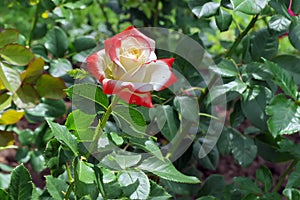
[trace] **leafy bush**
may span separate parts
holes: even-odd
[[[283,199],[299,199],[299,145],[296,137],[300,128],[300,101],[299,88],[300,78],[299,61],[300,40],[299,1],[259,0],[184,0],[123,1],[93,0],[51,0],[9,1],[5,0],[0,3],[1,20],[0,48],[0,150],[16,151],[16,167],[0,163],[0,199],[191,199]],[[96,76],[86,58],[104,48],[108,40],[132,24],[156,42],[156,54],[158,58],[175,58],[173,69],[177,81],[167,89],[150,93],[154,108],[139,106],[119,92],[104,91],[106,82]],[[272,170],[262,165],[257,169],[255,178],[238,176],[226,183],[223,175],[216,174],[203,178],[201,174],[202,169],[213,171],[218,169],[220,156],[229,155],[241,166],[247,168],[258,156],[276,165],[285,162],[290,163],[278,180],[273,177]],[[31,175],[34,171],[45,174],[45,188],[37,188]],[[140,91],[134,95],[146,94]],[[106,70],[106,78],[111,79]],[[122,54],[123,49],[116,54]]]

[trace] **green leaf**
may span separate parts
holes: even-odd
[[[7,192],[5,190],[1,189],[0,190],[0,199],[3,200],[9,200],[9,196]],[[1,37],[1,36],[0,35],[0,37]]]
[[[121,154],[121,152],[119,153],[113,152],[105,156],[103,160],[101,160],[101,164],[102,164],[108,168],[110,168],[114,170],[119,170],[126,169],[132,167],[136,165],[140,162],[141,158],[141,155],[139,154]]]
[[[231,0],[231,2],[233,5],[235,11],[239,11],[245,13],[245,14],[254,15],[260,13],[267,5],[269,0]]]
[[[4,131],[0,131],[0,149],[1,151],[1,147],[5,147],[10,146],[14,144],[14,136],[13,132]]]
[[[223,77],[237,77],[239,73],[237,67],[236,63],[231,59],[223,58],[221,62],[217,64],[217,66],[214,65],[209,67],[212,71],[222,76]]]
[[[291,188],[287,188],[283,190],[283,192],[284,196],[288,198],[288,200],[293,200],[300,199],[300,191],[297,189]]]
[[[12,172],[10,185],[9,188],[9,196],[11,200],[31,200],[33,185],[31,177],[28,171],[24,166],[22,163],[21,165],[17,166]]]
[[[30,62],[29,64],[25,71],[21,74],[22,80],[24,82],[29,83],[33,83],[42,75],[44,68],[44,64],[45,66],[44,60],[41,58],[37,58]]]
[[[0,187],[4,189],[8,189],[9,187],[11,176],[11,174],[6,174],[0,173]]]
[[[77,158],[75,161],[74,166],[74,168],[78,177],[78,180],[84,183],[89,184],[93,184],[96,180],[94,171],[90,165],[89,167],[89,163],[83,161]]]
[[[51,120],[47,120],[47,122],[49,125],[56,139],[69,147],[76,156],[78,154],[78,150],[77,141],[76,137],[70,133],[66,127],[50,121]]]
[[[277,35],[273,35],[267,30],[269,29],[262,29],[254,34],[252,40],[251,38],[251,43],[250,50],[252,58],[257,61],[261,60],[262,57],[268,59],[272,58],[273,57],[277,54],[279,43],[278,37]]]
[[[217,200],[217,198],[213,196],[205,196],[201,197],[196,199],[197,200]]]
[[[201,188],[199,192],[199,196],[213,195],[214,196],[219,198],[220,200],[223,195],[224,194],[222,194],[225,187],[226,183],[223,176],[215,174],[209,176],[205,181],[203,186]]]
[[[153,139],[151,138],[143,138],[129,137],[129,143],[151,154],[152,154],[158,158],[162,160],[164,159],[162,153],[160,149]]]
[[[268,130],[267,124],[267,120],[268,118],[265,112],[265,109],[272,96],[272,93],[268,88],[260,86],[255,86],[254,88],[248,89],[246,91],[243,95],[243,100],[241,106],[243,113],[248,120],[255,126],[263,130]]]
[[[4,29],[4,30],[0,32],[0,48],[4,48],[3,47],[8,44],[17,42],[19,36],[19,32],[17,30],[13,29]]]
[[[287,32],[291,23],[291,21],[285,17],[281,15],[273,15],[268,24],[269,29],[278,33],[283,33]]]
[[[4,48],[0,49],[0,56],[9,63],[13,65],[22,66],[29,64],[29,63],[34,57],[34,55],[30,50],[23,46],[16,44],[8,44],[10,45],[6,45]]]
[[[151,132],[148,134],[153,135],[157,133],[157,132],[161,132],[165,138],[169,140],[170,141],[174,138],[178,130],[177,126],[175,126],[179,123],[177,119],[176,121],[175,113],[172,107],[168,105],[159,106],[161,105],[154,107],[149,110],[149,116],[151,120],[152,123],[152,121],[156,122],[158,130],[154,130],[156,132]],[[151,127],[152,124],[151,124],[148,126],[148,130],[150,126]],[[151,131],[153,131],[153,130],[149,130]]]
[[[295,100],[299,99],[298,98],[298,88],[293,79],[292,77],[291,79],[291,74],[276,64],[267,60],[265,60],[265,64],[268,68],[273,74],[275,80],[274,81],[284,92],[285,94],[290,96]]]
[[[235,177],[234,176],[233,181],[235,185],[243,194],[247,195],[252,193],[257,194],[261,193],[261,189],[259,187],[254,181],[249,178],[245,177]]]
[[[159,185],[155,182],[151,180],[150,181],[150,186],[151,190],[149,195],[148,200],[167,200],[171,198],[171,195],[168,193],[167,193],[163,187]]]
[[[112,113],[117,123],[119,128],[124,132],[132,136],[141,138],[145,137],[146,129],[146,122],[141,112],[136,109],[132,107],[123,105],[118,105],[120,106],[115,106]]]
[[[46,99],[42,99],[40,103],[35,107],[30,109],[26,109],[25,111],[25,115],[28,121],[33,122],[41,122],[45,120],[45,117],[52,118],[56,118],[65,114],[66,112],[66,108],[65,104],[63,100],[56,100]]]
[[[300,107],[294,103],[294,102],[289,99],[285,99],[287,98],[282,94],[279,95],[274,97],[266,108],[266,110],[267,114],[271,116],[270,117],[268,121],[268,126],[270,131],[274,137],[279,136],[277,135],[292,134],[298,132],[300,129]]]
[[[45,169],[45,160],[43,155],[42,152],[38,151],[31,151],[30,154],[30,163],[34,171],[39,173]]]
[[[106,109],[107,109],[109,102],[107,96],[103,92],[101,88],[100,88],[95,84],[84,83],[82,84],[76,84],[68,88],[66,91],[72,102],[76,107],[83,111],[92,114],[96,114],[94,102],[95,103],[96,103]]]
[[[37,92],[33,86],[29,84],[23,84],[16,92],[13,96],[13,100],[16,105],[20,108],[29,109],[35,107],[39,102],[40,97],[39,96]]]
[[[232,15],[224,9],[221,7],[220,6],[218,13],[215,17],[216,22],[217,26],[221,32],[227,31],[229,28],[232,22]]]
[[[267,193],[272,187],[273,183],[273,179],[271,171],[269,170],[270,169],[264,166],[259,166],[261,167],[257,170],[256,171],[256,179],[262,183],[263,184],[265,193]]]
[[[118,178],[118,183],[123,187],[127,187],[132,184],[133,184],[138,181],[138,185],[134,192],[130,194],[130,199],[148,199],[148,197],[150,193],[150,185],[149,180],[145,173],[144,173],[141,171],[121,171]]]
[[[218,165],[219,157],[219,153],[217,148],[215,147],[204,157],[203,158],[199,158],[199,156],[201,156],[200,152],[203,151],[202,147],[202,143],[200,139],[196,141],[195,141],[193,145],[193,154],[196,159],[201,166],[206,169],[211,170],[216,170],[216,169]]]
[[[254,143],[253,139],[250,138],[242,135],[238,132],[236,130],[230,129],[231,130],[233,134],[232,144],[232,152],[234,159],[238,161],[238,163],[244,167],[246,167],[252,163],[256,157],[257,153],[257,147]]]
[[[94,48],[95,46],[96,48],[96,43],[93,37],[89,36],[83,36],[76,38],[76,40],[74,42],[74,46],[76,50],[76,52],[78,52]]]
[[[64,194],[67,190],[68,186],[63,180],[56,178],[55,178],[51,176],[46,176],[46,188],[49,193],[53,199],[54,198],[56,200],[63,200],[64,198]]]
[[[213,87],[210,91],[211,101],[215,100],[215,99],[224,94],[228,92],[239,92],[237,93],[241,94],[246,90],[247,86],[247,84],[243,82],[239,79],[235,79],[235,80],[225,84]]]
[[[178,112],[182,119],[185,119],[191,121],[189,122],[194,122],[198,124],[199,116],[199,106],[197,100],[194,98],[186,96],[176,96],[174,99],[174,106],[175,108]]]
[[[206,3],[201,6],[199,6],[192,8],[192,12],[199,18],[204,17],[210,17],[216,14],[217,11],[220,6],[220,4],[215,2],[208,2]]]
[[[0,96],[0,111],[1,111],[9,107],[10,107],[10,106],[12,102],[12,97],[6,93],[2,94]]]
[[[296,49],[300,51],[300,22],[299,24],[298,20],[296,24],[294,23],[290,26],[289,35],[289,39],[291,43]]]
[[[68,38],[66,34],[62,29],[58,27],[55,27],[49,31],[48,32],[46,36],[46,41],[45,46],[52,55],[57,58],[58,57],[63,57],[65,53],[68,48]]]
[[[140,169],[148,171],[164,179],[176,182],[183,183],[190,183],[195,184],[200,182],[197,177],[187,176],[181,173],[175,168],[171,162],[167,160],[163,161],[155,157],[150,157],[143,161],[138,167]]]
[[[21,85],[21,77],[18,71],[9,67],[5,66],[1,61],[0,63],[0,79],[2,83],[10,92],[14,93],[18,90]]]
[[[295,170],[289,175],[287,185],[286,183],[286,188],[299,188],[300,186],[300,164],[298,161],[298,165],[297,163]]]
[[[49,71],[52,76],[57,77],[62,77],[62,78],[66,76],[68,71],[73,69],[72,66],[72,65],[69,60],[61,58],[60,59],[56,59],[51,61],[50,64],[50,69]]]
[[[51,75],[45,74],[38,79],[36,85],[36,89],[40,96],[45,98],[56,99],[62,99],[65,95],[64,89],[66,88],[65,84],[62,79],[50,76]]]

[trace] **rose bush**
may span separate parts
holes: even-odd
[[[91,55],[87,59],[87,67],[91,74],[101,82],[105,94],[116,94],[128,103],[140,105],[148,107],[153,107],[150,91],[154,90],[158,91],[166,88],[178,80],[172,71],[172,65],[175,58],[157,59],[155,52],[155,42],[150,38],[138,31],[135,27],[131,26],[122,32],[109,39],[104,42],[104,49],[101,50]]]

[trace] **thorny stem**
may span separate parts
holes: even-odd
[[[103,132],[103,129],[112,112],[113,107],[116,105],[120,97],[114,96],[111,103],[108,107],[106,111],[103,115],[101,119],[101,120],[98,121],[98,124],[95,131],[95,136],[91,145],[86,155],[84,156],[88,159],[91,155],[91,153],[97,145],[98,143],[98,141]]]
[[[31,32],[30,30],[29,38],[27,44],[30,48],[31,45],[31,42],[33,37],[34,31],[36,27],[38,21],[39,13],[40,5],[40,1],[39,1],[36,6],[35,15],[32,25]]]
[[[278,191],[286,177],[292,170],[295,167],[299,160],[297,159],[295,159],[284,172],[280,177],[279,180],[273,190],[273,192],[278,192]]]

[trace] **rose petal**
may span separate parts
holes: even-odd
[[[86,59],[88,71],[98,80],[102,81],[102,78],[103,80],[105,76],[104,72],[106,67],[104,65],[103,60],[104,62],[105,50],[103,49],[91,55]]]

